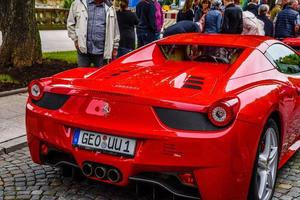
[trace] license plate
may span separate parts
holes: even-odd
[[[136,144],[136,140],[122,137],[113,136],[101,133],[93,132],[84,130],[76,129],[75,130],[73,138],[73,145],[94,150],[96,150],[110,152],[133,156],[134,154]]]

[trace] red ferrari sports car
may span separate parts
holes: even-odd
[[[270,200],[274,191],[277,171],[300,147],[300,58],[296,52],[281,42],[267,37],[227,35],[208,35],[195,33],[170,36],[143,47],[124,56],[101,68],[77,68],[46,78],[35,80],[29,85],[29,96],[26,109],[26,121],[28,142],[33,162],[58,166],[67,165],[80,168],[85,176],[98,181],[126,187],[130,182],[149,183],[159,186],[172,193],[174,197],[210,200],[239,200],[249,199]]]
[[[287,38],[283,40],[284,43],[290,46],[296,50],[296,51],[300,52],[300,38]]]

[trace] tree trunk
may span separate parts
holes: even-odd
[[[35,1],[33,0],[0,0],[0,28],[2,31],[3,40],[2,44],[0,48],[0,68],[9,67],[22,67],[31,66],[36,63],[41,63],[42,58],[40,37],[39,34],[35,18],[35,11],[34,13]]]

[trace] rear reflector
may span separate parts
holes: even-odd
[[[178,175],[181,181],[184,185],[191,186],[196,186],[196,182],[193,174],[191,173],[182,173]]]

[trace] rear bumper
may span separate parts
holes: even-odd
[[[225,130],[214,132],[184,132],[165,130],[151,130],[151,132],[144,133],[138,132],[134,133],[131,131],[127,133],[124,127],[114,127],[110,130],[106,129],[104,130],[96,124],[84,124],[78,120],[67,120],[63,117],[63,113],[55,115],[44,109],[40,109],[29,103],[28,102],[26,113],[26,122],[28,141],[31,156],[33,161],[40,164],[45,164],[41,157],[41,144],[46,143],[70,155],[74,158],[76,165],[82,168],[84,162],[90,162],[113,166],[121,172],[123,179],[115,185],[126,186],[130,181],[138,178],[141,174],[146,172],[157,173],[165,173],[192,172],[196,180],[201,199],[223,199],[246,199],[250,182],[252,171],[252,165],[255,157],[256,149],[260,133],[260,128],[251,124],[237,120],[231,127]],[[129,137],[135,135],[138,143],[136,149],[135,156],[131,158],[95,152],[75,147],[72,144],[72,137],[75,128],[78,128],[120,136]],[[252,130],[248,132],[244,130]]]

